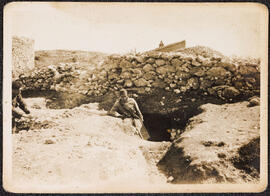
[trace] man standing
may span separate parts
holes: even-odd
[[[128,95],[127,91],[125,89],[121,89],[123,90],[120,90],[120,97],[115,103],[111,109],[108,113],[110,115],[115,117],[128,118],[132,118],[132,122],[135,127],[137,130],[141,138],[146,139],[150,138],[149,137],[148,133],[143,124],[143,116],[138,106],[137,102],[133,98],[129,98]],[[140,131],[138,127],[140,122],[141,129]]]
[[[21,85],[19,81],[13,81],[12,84],[12,133],[14,133],[17,131],[16,128],[16,119],[20,119],[22,117],[28,117],[28,116],[24,114],[30,114],[30,112],[27,108],[25,103],[24,102],[22,98],[21,91]],[[25,113],[23,113],[16,108],[19,107]]]

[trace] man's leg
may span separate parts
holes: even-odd
[[[138,119],[136,119],[132,118],[132,124],[135,128],[136,130],[136,132],[140,137],[142,140],[143,138],[140,131],[142,126],[142,124],[140,120]]]

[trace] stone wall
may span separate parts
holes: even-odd
[[[14,36],[12,39],[12,72],[13,78],[18,78],[19,75],[34,68],[34,40],[22,37],[18,37]]]
[[[175,53],[171,54],[167,53],[153,53],[151,54],[145,54],[137,56],[110,56],[103,66],[103,70],[98,71],[95,75],[95,77],[89,79],[93,87],[98,85],[98,90],[117,90],[123,87],[139,94],[150,94],[154,89],[158,88],[178,94],[183,94],[192,91],[197,91],[204,94],[209,94],[218,96],[222,99],[231,99],[241,95],[252,95],[260,91],[260,82],[259,63],[256,64],[247,62],[243,63],[239,62],[237,63],[217,57],[206,58],[202,56],[198,56],[186,55],[182,53]],[[103,94],[95,89],[90,87],[89,95],[94,94]]]
[[[189,107],[191,103],[195,101],[194,96],[197,101],[206,97],[212,97],[227,102],[232,102],[236,100],[249,98],[254,95],[259,95],[260,89],[260,61],[235,61],[217,56],[188,55],[180,52],[176,53],[160,53],[154,52],[137,55],[112,55],[108,57],[100,67],[82,74],[79,70],[74,70],[74,66],[70,64],[66,64],[62,66],[52,66],[42,71],[38,70],[23,78],[23,82],[28,89],[33,90],[37,89],[42,90],[55,90],[65,92],[74,92],[83,94],[92,97],[98,97],[100,101],[104,101],[102,97],[108,97],[106,99],[111,99],[115,97],[114,92],[122,88],[126,88],[131,96],[138,100],[144,111],[149,112],[159,112],[162,106],[168,112],[170,112],[168,108],[178,107],[177,104],[181,104],[185,102],[188,106],[182,107]],[[108,107],[112,104],[113,100],[107,100]]]

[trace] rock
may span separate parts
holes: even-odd
[[[184,80],[189,78],[192,76],[190,74],[185,72],[177,71],[176,75],[177,75],[179,79]]]
[[[210,77],[215,77],[224,78],[230,76],[231,74],[230,72],[226,70],[222,67],[214,67],[212,68],[206,72],[207,76]]]
[[[44,144],[54,144],[56,142],[50,139],[46,139],[48,140],[45,140]]]
[[[146,73],[142,76],[147,80],[150,80],[155,78],[156,73],[152,71]]]
[[[139,56],[135,58],[137,62],[138,61],[139,63],[143,63],[145,61],[145,57],[143,56]]]
[[[132,87],[133,86],[133,82],[130,80],[126,80],[124,84],[125,87]]]
[[[187,87],[189,87],[193,89],[198,89],[199,87],[199,82],[197,78],[192,78],[188,79],[187,83]]]
[[[146,64],[143,68],[144,71],[146,72],[155,70],[155,68],[150,64]]]
[[[174,91],[176,94],[180,94],[181,92],[182,91],[178,89],[174,89]]]
[[[143,78],[141,78],[139,79],[134,81],[135,86],[139,87],[143,87],[148,85],[150,83]]]
[[[187,82],[186,80],[180,80],[178,81],[177,82],[178,86],[184,86],[188,83]]]
[[[236,66],[234,64],[227,62],[220,62],[216,64],[216,66],[223,67],[228,70],[232,72],[236,71]]]
[[[183,86],[180,88],[181,92],[186,92],[188,89],[185,87]]]
[[[252,66],[240,65],[238,69],[238,73],[240,73],[242,75],[248,75],[253,74],[258,72],[256,68]]]
[[[169,84],[171,88],[175,88],[176,86],[176,84],[172,83],[170,84]]]
[[[225,88],[223,92],[223,97],[228,98],[226,99],[234,98],[240,94],[240,93],[236,88],[232,87],[227,87],[229,88]]]
[[[150,92],[151,90],[151,88],[150,87],[146,87],[145,90],[146,92]]]
[[[117,80],[118,85],[119,84],[123,84],[124,83],[124,79],[120,79],[122,80]],[[83,87],[83,86],[82,85],[82,87]]]
[[[254,97],[249,98],[249,104],[246,106],[251,107],[260,105],[260,98],[256,96],[252,96]]]
[[[174,58],[171,60],[171,64],[176,67],[180,66],[184,63],[183,62],[176,58]]]
[[[191,68],[190,64],[186,63],[182,65],[177,67],[176,68],[177,71],[185,72],[189,72],[190,68]]]
[[[190,74],[200,77],[204,75],[205,74],[205,70],[201,67],[195,67],[191,69],[190,70]]]
[[[166,75],[166,73],[171,73],[175,72],[175,68],[173,66],[165,65],[167,66],[158,67],[156,70],[157,73],[164,75]]]
[[[156,61],[155,59],[155,64],[158,64],[156,65],[161,66],[165,64],[166,62],[162,59],[157,59]]]
[[[166,85],[165,84],[162,80],[156,79],[152,84],[153,87],[158,88],[165,88]]]
[[[221,86],[216,86],[211,89],[210,87],[208,90],[208,91],[211,95],[215,95],[225,100],[227,99],[228,100],[236,97],[241,94],[240,93],[236,88],[230,86],[224,85],[219,85]]]
[[[196,60],[192,60],[191,64],[195,66],[201,66],[201,63],[197,62]]]
[[[131,73],[127,71],[126,71],[122,73],[121,73],[120,77],[124,79],[128,79],[131,78]]]
[[[141,76],[142,75],[142,71],[138,68],[134,69],[131,69],[130,71],[135,74],[139,76]]]
[[[202,66],[209,67],[213,65],[213,63],[209,60],[203,60],[202,62]]]
[[[155,59],[154,58],[150,58],[145,62],[147,63],[154,64],[155,63]]]
[[[114,73],[112,73],[108,75],[108,79],[111,80],[113,80],[119,78],[118,74]]]
[[[165,90],[169,91],[171,89],[169,87],[165,87]]]
[[[200,83],[200,89],[205,90],[213,85],[214,82],[209,80],[202,80]]]
[[[119,66],[123,68],[124,67],[132,67],[132,64],[128,61],[124,59],[123,59],[120,64]]]
[[[168,181],[169,183],[173,181],[175,179],[173,178],[175,177],[171,176],[167,179],[167,183]]]

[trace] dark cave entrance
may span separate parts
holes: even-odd
[[[180,131],[181,133],[184,130],[188,123],[190,118],[202,112],[200,108],[196,105],[197,106],[189,107],[191,108],[180,109],[174,112],[165,115],[154,113],[143,113],[144,119],[144,124],[150,136],[150,141],[171,141],[171,134],[167,131],[170,130],[175,129]]]

